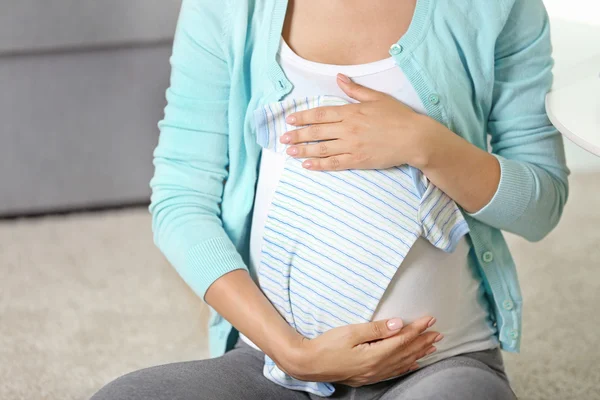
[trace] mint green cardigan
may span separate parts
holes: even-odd
[[[481,274],[490,307],[490,314],[503,350],[518,351],[520,346],[522,301],[515,265],[501,231],[512,232],[533,242],[542,239],[557,225],[568,195],[568,175],[561,136],[548,120],[544,106],[544,98],[552,83],[552,60],[548,17],[541,0],[418,0],[414,16],[408,31],[390,51],[417,91],[429,115],[474,145],[487,150],[489,137],[492,152],[501,163],[501,181],[490,203],[475,214],[464,213],[470,226],[470,262]],[[159,123],[160,139],[154,154],[155,175],[151,181],[151,209],[155,242],[188,285],[202,298],[211,284],[224,274],[237,269],[247,269],[249,253],[249,232],[260,155],[251,118],[253,110],[265,104],[279,100],[293,88],[275,60],[287,5],[286,0],[183,0],[171,59],[172,73],[164,119]],[[237,336],[235,329],[212,309],[209,326],[211,354],[217,356],[230,349]]]

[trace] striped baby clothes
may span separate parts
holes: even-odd
[[[265,223],[258,277],[261,289],[288,323],[304,336],[313,338],[334,327],[370,321],[390,281],[417,238],[421,235],[443,251],[452,252],[459,239],[469,231],[459,207],[417,169],[406,165],[382,170],[311,171],[300,166],[303,160],[287,157],[284,170],[278,183]],[[285,117],[290,113],[321,106],[337,106],[349,103],[343,99],[332,96],[316,96],[311,98],[291,99],[267,105],[254,113],[258,143],[266,150],[285,154],[287,146],[279,142],[280,135],[297,128],[286,124]],[[264,375],[272,381],[290,389],[306,391],[321,396],[330,396],[334,390],[333,384],[299,381],[284,373],[266,356]]]

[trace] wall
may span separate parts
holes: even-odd
[[[555,86],[560,85],[581,76],[578,68],[577,73],[573,72],[582,62],[596,54],[600,54],[600,4],[594,0],[544,0],[551,19],[552,36],[555,62]],[[568,164],[573,172],[600,171],[600,157],[596,157],[587,152],[565,139],[565,143]],[[600,73],[600,65],[596,72]]]

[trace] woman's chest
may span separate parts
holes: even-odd
[[[343,65],[360,64],[387,58],[390,45],[396,42],[407,31],[413,17],[417,0],[398,1],[390,0],[382,0],[375,2],[369,2],[354,0],[332,0],[325,2],[318,0],[289,0],[282,32],[283,38],[298,55],[306,59],[327,64]]]
[[[376,22],[379,11],[364,11],[363,23],[358,16],[346,16],[351,12],[343,7],[339,8],[347,18],[337,17],[329,1],[319,4],[311,0],[291,1],[274,3],[271,14],[263,14],[253,11],[250,16],[241,14],[240,23],[250,21],[245,39],[234,53],[247,55],[236,59],[243,62],[234,65],[234,76],[239,77],[239,86],[233,81],[232,90],[242,89],[245,107],[245,133],[253,135],[251,114],[261,106],[281,100],[291,93],[296,85],[283,70],[277,59],[277,53],[283,37],[298,55],[309,60],[332,65],[354,65],[392,57],[417,92],[427,114],[472,143],[482,148],[486,147],[485,134],[485,123],[490,107],[493,81],[494,43],[489,34],[478,35],[479,29],[463,10],[450,1],[414,0],[392,3],[404,3],[404,9],[394,9],[386,2],[377,2],[377,6],[388,4],[384,13],[393,17],[383,17],[381,23]],[[314,13],[302,9],[304,1]],[[248,143],[257,153],[259,148]]]

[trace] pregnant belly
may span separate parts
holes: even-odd
[[[487,321],[487,310],[481,303],[480,278],[471,271],[468,265],[468,244],[464,238],[460,240],[454,252],[450,253],[441,250],[423,238],[418,238],[397,270],[381,296],[379,302],[374,304],[375,313],[368,314],[368,318],[379,319],[398,317],[409,323],[418,318],[428,315],[438,318],[435,329],[443,333],[446,337],[438,346],[439,351],[428,357],[431,360],[474,343],[479,343],[479,349],[474,347],[472,351],[493,347],[491,340],[493,332]],[[265,231],[265,226],[275,191],[280,181],[285,159],[281,155],[263,151],[255,204],[251,234],[250,264],[252,273],[256,273],[260,267],[263,238],[270,235]],[[298,255],[310,240],[303,235],[296,238],[301,245],[290,250]],[[297,283],[305,286],[305,276],[298,275]],[[314,261],[309,253],[306,258]],[[283,299],[279,296],[277,300],[281,303]],[[347,304],[348,308],[357,304]],[[332,277],[323,275],[323,279]],[[309,290],[303,286],[301,290]],[[272,289],[278,288],[272,284]]]
[[[445,339],[435,345],[439,351],[421,360],[420,365],[426,365],[447,357],[466,352],[478,351],[496,347],[495,330],[489,319],[486,301],[483,294],[480,275],[469,266],[468,259],[469,246],[465,238],[461,239],[453,253],[447,253],[439,250],[421,237],[415,243],[390,283],[375,312],[373,320],[386,319],[396,317],[401,318],[406,325],[423,316],[433,316],[438,320],[432,329],[441,332]]]

